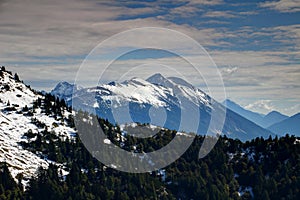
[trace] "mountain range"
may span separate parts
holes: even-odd
[[[262,137],[266,138],[274,134],[270,131],[261,127],[250,120],[229,109],[227,109],[220,103],[219,103],[199,89],[182,79],[175,77],[169,77],[167,78],[160,74],[155,74],[145,80],[138,78],[133,78],[120,83],[114,82],[109,83],[87,88],[82,88],[66,82],[59,83],[50,93],[62,99],[64,99],[68,105],[72,105],[77,109],[84,110],[96,114],[100,117],[108,120],[112,123],[124,124],[133,122],[148,123],[174,130],[189,132],[193,131],[201,135],[208,133],[214,134],[218,134],[222,133],[227,136],[233,138],[237,138],[243,141],[252,139],[256,137]],[[221,114],[215,121],[222,123],[221,112],[226,109],[225,123],[223,129],[216,129],[209,127],[213,112]],[[183,118],[185,119],[183,127],[182,123]],[[72,94],[68,91],[74,90]]]
[[[294,135],[299,136],[300,130],[300,126],[297,124],[300,124],[300,113],[298,113],[290,117],[282,114],[280,112],[276,111],[272,111],[265,115],[259,113],[253,112],[244,108],[231,100],[227,99],[223,101],[223,105],[244,117],[252,121],[258,125],[271,131],[277,135],[282,136],[286,134]]]

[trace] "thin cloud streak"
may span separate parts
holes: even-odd
[[[259,4],[260,6],[261,7],[270,9],[275,10],[282,12],[286,12],[288,13],[295,12],[299,12],[300,10],[300,5],[298,0],[281,0],[277,1],[269,1],[262,3]]]
[[[274,110],[274,106],[272,105],[271,100],[260,100],[258,101],[257,101],[253,103],[246,106],[244,107],[247,109],[249,109],[255,111],[261,111],[259,112],[263,111],[263,114],[266,114]]]

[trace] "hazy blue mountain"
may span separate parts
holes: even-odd
[[[290,117],[287,117],[289,116],[284,115],[277,111],[271,111],[271,112],[264,116],[262,120],[263,127],[265,128],[282,121]]]
[[[255,123],[263,127],[264,127],[262,123],[262,122],[264,115],[259,113],[248,110],[244,108],[238,104],[229,99],[225,99],[227,100],[223,101],[223,105],[224,105],[231,110],[246,118]]]
[[[264,128],[266,128],[270,126],[283,120],[288,118],[288,116],[284,115],[277,111],[272,111],[266,115],[261,114],[256,112],[251,111],[244,108],[238,104],[228,99],[227,98],[224,102],[223,100],[223,105],[224,105],[231,110],[246,118],[260,126]]]
[[[282,121],[272,125],[269,127],[267,128],[276,134],[280,135],[284,135],[288,133],[288,134],[293,135],[300,136],[300,113],[298,113]]]
[[[51,93],[65,99],[68,104],[75,106],[76,109],[80,109],[88,111],[108,120],[113,123],[123,124],[133,122],[147,123],[175,130],[189,132],[193,131],[199,134],[212,133],[221,133],[225,134],[229,137],[247,140],[257,137],[267,137],[273,133],[261,127],[249,120],[230,110],[227,110],[225,124],[223,130],[216,130],[209,127],[212,111],[220,112],[226,108],[199,89],[184,80],[174,77],[166,78],[160,74],[156,74],[145,80],[135,78],[119,83],[113,82],[89,88],[76,89],[72,97],[68,92],[56,91],[62,87],[56,87]],[[70,91],[75,86],[70,84],[65,90]],[[199,123],[195,124],[195,119],[199,119]],[[222,120],[218,118],[217,121]],[[67,86],[67,84],[62,85]]]

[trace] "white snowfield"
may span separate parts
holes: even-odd
[[[113,95],[102,96],[103,99],[108,100],[113,100],[117,102],[125,101],[130,101],[142,104],[147,103],[152,105],[156,107],[161,107],[166,106],[170,99],[168,98],[180,95],[188,99],[196,105],[200,105],[202,103],[206,105],[210,105],[208,101],[205,94],[200,90],[188,85],[181,82],[177,83],[172,80],[167,79],[163,77],[159,74],[156,74],[151,77],[145,81],[145,80],[138,78],[134,78],[128,81],[115,85],[102,85],[102,87],[112,92]]]
[[[163,77],[161,74],[155,74],[146,80],[138,78],[133,78],[122,83],[104,84],[97,86],[99,87],[86,88],[86,93],[78,92],[82,87],[64,82],[59,83],[51,93],[54,95],[64,98],[68,101],[72,98],[70,91],[76,88],[73,98],[78,96],[91,94],[100,95],[103,100],[111,102],[113,107],[118,107],[129,102],[137,103],[141,105],[144,104],[148,104],[156,108],[168,106],[171,102],[179,105],[185,102],[180,102],[183,99],[190,101],[197,106],[204,105],[211,107],[211,103],[205,93],[199,89],[194,87],[190,84],[179,78],[172,77],[168,78]],[[97,100],[97,98],[95,98],[93,103],[88,103],[95,108],[99,107]],[[82,104],[89,105],[86,102]],[[85,99],[89,101],[89,98]],[[85,101],[84,98],[81,100]],[[176,100],[180,101],[176,102]]]
[[[151,104],[157,107],[165,106],[167,104],[159,98],[157,97],[162,97],[162,99],[166,99],[167,97],[166,93],[167,94],[172,94],[172,91],[167,89],[167,88],[156,86],[148,82],[138,78],[135,78],[123,83],[116,86],[108,85],[102,85],[102,87],[107,89],[113,93],[113,95],[111,96],[103,96],[104,101],[105,100],[113,100],[116,102],[120,102],[125,100],[130,101],[132,101],[141,104],[146,103]]]
[[[69,127],[59,119],[55,120],[54,117],[50,117],[41,112],[41,109],[36,109],[32,116],[24,116],[22,110],[26,105],[29,109],[32,109],[33,101],[37,99],[38,97],[43,98],[43,96],[37,94],[21,82],[15,81],[13,76],[6,72],[3,72],[3,76],[0,76],[0,162],[6,162],[13,177],[17,180],[17,175],[22,174],[24,178],[22,182],[25,186],[30,177],[36,174],[37,169],[40,167],[47,168],[49,164],[54,162],[46,159],[43,159],[31,152],[22,148],[22,146],[17,143],[28,140],[22,136],[31,129],[34,134],[44,129],[39,129],[36,125],[31,122],[32,118],[35,118],[39,121],[45,123],[49,131],[53,131],[62,138],[71,137],[75,132],[75,130]],[[72,113],[65,111],[64,116],[67,116]],[[10,107],[13,107],[17,110],[6,110]]]

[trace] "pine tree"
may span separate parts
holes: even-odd
[[[15,81],[20,82],[20,81],[19,77],[17,73],[15,73],[14,78]]]
[[[9,171],[8,167],[6,163],[0,163],[1,167],[0,174],[0,183],[4,188],[6,190],[10,190],[14,189],[17,185],[11,175]]]

